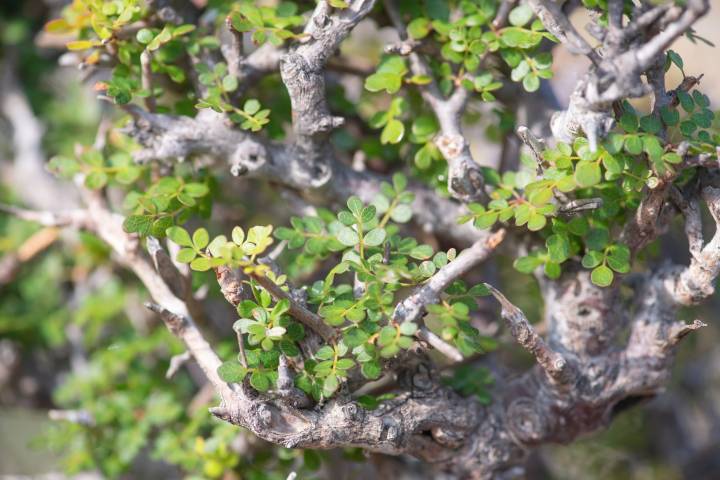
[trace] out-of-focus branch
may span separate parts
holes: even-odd
[[[510,11],[516,6],[518,0],[502,0],[499,6],[495,17],[492,23],[493,27],[497,29],[505,26],[507,22]]]
[[[17,192],[23,203],[37,209],[54,211],[65,208],[72,208],[76,206],[76,193],[73,189],[56,182],[45,169],[45,156],[42,146],[44,127],[33,112],[29,101],[21,87],[17,77],[16,58],[19,52],[9,47],[4,53],[0,68],[0,112],[9,122],[12,127],[12,144],[14,157],[8,172],[8,180],[15,185],[28,186],[32,184],[32,188],[19,188]]]
[[[30,260],[52,245],[57,239],[59,235],[59,231],[53,227],[47,227],[40,230],[24,241],[22,245],[14,252],[7,252],[0,260],[0,286],[5,285],[13,281],[22,265]]]
[[[182,353],[171,357],[168,368],[166,372],[165,378],[169,380],[179,371],[182,366],[192,359],[192,354],[189,350]]]
[[[219,377],[217,370],[222,362],[206,340],[204,338],[194,323],[186,317],[176,314],[161,306],[155,303],[149,302],[146,307],[160,316],[170,331],[181,340],[203,371],[205,375],[213,386],[218,394],[225,400],[233,398],[235,393],[231,387]]]
[[[85,210],[80,209],[56,212],[25,209],[11,205],[5,204],[0,204],[0,211],[14,216],[20,219],[37,223],[46,227],[70,227],[83,228],[87,219],[87,214]]]

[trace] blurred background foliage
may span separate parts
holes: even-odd
[[[143,288],[126,272],[114,265],[104,244],[88,233],[48,232],[58,238],[54,245],[20,268],[12,282],[0,284],[0,475],[39,475],[54,472],[128,478],[208,478],[285,479],[293,470],[302,478],[358,478],[382,473],[381,460],[354,450],[321,453],[272,447],[228,424],[215,421],[205,409],[213,403],[212,394],[195,386],[201,372],[183,368],[171,382],[164,379],[169,357],[182,351],[180,344],[142,309]],[[529,464],[530,479],[699,479],[720,477],[720,330],[717,326],[717,296],[701,310],[684,312],[687,318],[703,318],[711,327],[683,343],[668,392],[638,408],[630,405],[608,428],[568,446],[548,446],[533,454]],[[47,157],[74,152],[75,145],[93,143],[104,107],[96,99],[92,87],[97,78],[83,80],[82,71],[57,65],[62,50],[48,43],[41,28],[63,6],[60,0],[7,1],[0,4],[0,77],[12,72],[44,130],[41,147]],[[288,215],[269,186],[233,184],[234,196],[223,197],[224,181],[218,178],[218,193],[224,203],[217,216],[229,222],[280,224]],[[717,105],[720,100],[720,63],[707,61],[717,50],[699,49],[686,42],[676,47],[685,60],[685,70],[694,74],[705,73],[703,88]],[[509,260],[497,264],[509,296],[535,321],[541,316],[540,296],[533,278],[514,274]],[[344,57],[357,59],[356,69],[368,69],[377,64],[378,28],[368,21],[343,46]],[[13,185],[6,174],[14,159],[11,125],[3,118],[0,123],[0,202],[17,203],[22,189],[32,189],[33,185]],[[42,228],[0,214],[0,257],[15,252]],[[562,100],[583,64],[558,48],[554,64],[555,76],[551,84]],[[289,101],[278,77],[266,79],[258,89],[274,93],[266,105],[276,114],[289,115]],[[87,425],[47,419],[50,409],[87,411],[95,420]],[[374,164],[397,162],[397,148],[378,144],[362,145]],[[713,1],[715,9],[696,28],[710,40],[719,41],[720,2]],[[341,88],[329,90],[335,111],[349,116],[368,107],[347,102]],[[518,370],[529,366],[528,358],[511,348],[495,353]],[[478,373],[469,369],[456,378],[456,388],[472,393]],[[509,120],[499,111],[483,118],[491,136]],[[661,239],[671,251],[687,252],[682,234]],[[341,130],[332,139],[342,148],[354,149],[356,140]],[[498,146],[480,142],[472,148],[484,150],[478,159],[498,154]],[[219,298],[211,307],[221,314],[228,309],[213,289],[207,295]],[[422,174],[439,184],[437,171],[430,169]],[[272,122],[267,129],[270,136],[283,135]],[[220,354],[229,353],[234,346],[220,343]],[[288,273],[302,276],[302,267]]]

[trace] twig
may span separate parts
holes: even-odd
[[[287,299],[290,305],[289,310],[290,315],[301,323],[306,327],[312,330],[319,335],[327,343],[334,343],[336,335],[335,329],[325,323],[321,317],[300,304],[288,293],[283,290],[270,279],[262,275],[252,274],[251,276],[277,300]]]
[[[424,311],[425,305],[436,303],[439,299],[440,294],[455,280],[469,271],[488,257],[503,240],[506,232],[502,228],[486,239],[481,240],[464,250],[453,260],[436,272],[426,283],[397,305],[393,314],[393,320],[400,323],[407,321],[417,321]]]
[[[461,362],[463,359],[463,355],[458,349],[447,343],[424,326],[421,326],[418,330],[415,336],[420,340],[425,342],[449,359],[455,362]]]
[[[141,76],[142,88],[147,91],[148,95],[145,99],[146,108],[151,112],[155,112],[156,108],[156,100],[154,94],[152,72],[151,66],[152,62],[152,53],[146,49],[140,54],[141,70]]]
[[[21,266],[52,245],[57,240],[59,233],[57,229],[53,227],[47,227],[40,230],[23,242],[16,252],[9,252],[0,259],[0,286],[7,284],[14,279]]]
[[[433,304],[439,301],[440,295],[451,283],[487,258],[502,241],[506,231],[502,229],[492,234],[489,238],[481,240],[464,250],[452,261],[443,267],[430,278],[426,283],[397,305],[392,316],[393,321],[398,323],[407,322],[413,322],[419,320],[425,310],[426,305]],[[424,327],[417,329],[416,337],[426,342],[452,360],[456,362],[462,360],[462,354],[454,347],[448,344]]]
[[[502,0],[498,8],[495,18],[493,19],[492,26],[496,29],[502,28],[506,25],[510,11],[514,8],[518,0]]]
[[[0,203],[0,212],[4,212],[26,221],[34,222],[47,227],[61,227],[70,226],[80,228],[84,228],[88,217],[86,211],[81,209],[55,212],[26,209],[6,204]]]
[[[206,376],[223,399],[230,399],[236,391],[219,377],[217,370],[222,363],[215,352],[204,338],[194,323],[188,318],[178,315],[155,303],[148,302],[144,305],[152,311],[158,314],[171,332],[183,342]]]
[[[92,427],[96,424],[94,416],[88,410],[66,410],[52,409],[48,411],[48,417],[54,421],[66,421],[88,427]]]
[[[690,324],[686,324],[683,322],[677,322],[671,325],[670,328],[667,339],[663,347],[664,351],[668,351],[679,343],[685,336],[694,331],[707,326],[708,325],[698,319],[696,319]]]
[[[186,351],[181,354],[176,355],[172,356],[170,360],[168,369],[165,376],[166,379],[171,379],[179,370],[183,365],[189,361],[193,357],[189,351]]]
[[[585,211],[594,210],[602,207],[604,201],[599,197],[594,197],[596,198],[576,199],[562,204],[558,206],[558,213],[566,215],[574,215]]]
[[[561,10],[559,5],[551,0],[529,0],[528,3],[548,31],[556,37],[563,43],[574,53],[580,53],[586,55],[594,64],[598,64],[601,60],[599,56],[595,51],[576,30],[567,17]]]
[[[538,174],[541,174],[544,167],[548,166],[546,161],[543,158],[542,154],[546,147],[544,140],[541,139],[536,136],[525,126],[520,125],[517,129],[517,134],[524,144],[530,148],[537,165]]]
[[[486,283],[485,285],[502,306],[502,316],[507,322],[510,328],[511,334],[519,344],[532,354],[549,377],[556,382],[563,384],[569,384],[574,380],[575,370],[568,360],[550,348],[542,338],[535,332],[522,311],[510,302],[505,296],[492,286]]]

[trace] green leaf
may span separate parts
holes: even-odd
[[[321,360],[328,360],[334,358],[334,350],[329,346],[323,346],[315,353],[315,357]]]
[[[121,169],[116,173],[115,178],[116,181],[122,184],[127,185],[131,184],[136,181],[142,171],[141,168],[133,166],[127,166]]]
[[[688,93],[683,90],[677,90],[677,96],[679,100],[681,106],[685,111],[689,113],[693,111],[695,107],[693,98]]]
[[[379,378],[382,372],[380,365],[375,361],[370,361],[362,364],[361,368],[361,372],[364,377],[370,379],[375,379]]]
[[[106,185],[108,180],[108,176],[104,171],[100,170],[94,170],[85,177],[84,184],[87,188],[95,190],[99,189]]]
[[[523,82],[523,86],[525,90],[529,92],[533,92],[538,90],[540,86],[540,81],[537,75],[530,73],[524,77]]]
[[[208,245],[209,241],[209,234],[205,228],[198,228],[194,233],[192,238],[192,242],[195,248],[199,250],[204,248]]]
[[[633,155],[638,155],[642,153],[643,145],[642,139],[636,135],[626,135],[624,147],[626,152]]]
[[[660,159],[662,155],[664,150],[658,138],[652,135],[648,135],[643,137],[643,149],[653,161]]]
[[[145,45],[151,42],[154,37],[154,35],[151,30],[150,30],[146,28],[142,28],[137,32],[136,37],[137,41],[141,44]]]
[[[130,215],[124,220],[123,224],[123,228],[126,232],[131,233],[137,233],[141,235],[147,235],[151,228],[153,219],[151,216],[143,215]]]
[[[221,379],[226,382],[231,383],[240,383],[245,377],[247,373],[247,369],[240,364],[236,361],[229,361],[225,362],[218,367],[217,372]]]
[[[562,268],[561,268],[560,264],[553,262],[547,262],[544,266],[544,271],[547,277],[551,279],[555,279],[559,278],[562,272]]]
[[[533,272],[534,270],[542,264],[542,260],[537,257],[533,256],[518,257],[513,263],[513,267],[520,272],[528,274]]]
[[[54,156],[48,164],[48,168],[54,173],[56,173],[64,178],[71,178],[80,171],[80,167],[78,161],[71,158],[59,156]]]
[[[683,60],[680,55],[676,52],[672,50],[668,50],[667,55],[671,62],[675,64],[680,70],[683,70],[684,64]]]
[[[243,111],[249,115],[253,115],[259,111],[261,107],[261,105],[259,101],[255,99],[249,99],[244,103],[243,107]]]
[[[420,17],[413,20],[408,24],[407,29],[408,34],[411,38],[416,39],[421,39],[425,37],[430,33],[431,27],[430,20],[424,17]]]
[[[191,248],[183,248],[176,254],[176,260],[181,263],[190,263],[196,256],[196,252]]]
[[[449,19],[450,12],[447,0],[423,0],[423,4],[428,16],[433,19],[442,21],[447,22]]]
[[[362,200],[356,196],[351,196],[347,201],[347,206],[350,211],[357,217],[361,217],[362,211],[364,207]]]
[[[373,205],[369,205],[371,206],[364,207],[361,212],[361,220],[363,224],[367,224],[376,218],[377,208]]]
[[[418,328],[416,323],[411,322],[404,322],[400,324],[400,331],[402,335],[410,336],[414,335]]]
[[[367,90],[373,92],[377,92],[385,89],[388,93],[396,93],[400,88],[402,84],[402,76],[396,73],[382,73],[378,72],[367,77],[364,85]]]
[[[432,276],[435,272],[436,271],[436,267],[434,263],[430,261],[424,261],[420,264],[419,269],[420,272],[423,276],[428,277]]]
[[[430,149],[427,145],[420,148],[416,153],[414,157],[414,163],[420,170],[424,170],[430,167],[432,163],[433,157]]]
[[[671,107],[667,106],[663,106],[660,110],[660,114],[663,121],[667,126],[676,126],[679,122],[680,116],[679,112]]]
[[[399,143],[402,139],[404,135],[405,131],[404,124],[400,121],[396,119],[391,119],[385,126],[381,134],[381,143],[386,144],[390,143],[392,144]]]
[[[604,265],[600,265],[594,269],[591,274],[591,281],[596,285],[602,287],[606,287],[610,285],[613,281],[614,275],[611,269]]]
[[[501,39],[507,46],[525,49],[533,47],[540,43],[543,37],[543,35],[539,32],[532,31],[517,27],[507,27],[502,30]]]
[[[546,217],[539,213],[535,212],[530,215],[527,224],[529,231],[538,231],[542,229],[546,225],[547,221]]]
[[[508,17],[510,24],[517,27],[521,27],[528,23],[533,16],[533,11],[527,4],[523,4],[511,10],[511,11]]]
[[[377,409],[380,403],[374,396],[368,395],[362,395],[356,399],[357,402],[363,409],[371,411]]]
[[[256,27],[261,27],[264,25],[260,9],[252,5],[248,4],[241,4],[238,10],[246,19]]]
[[[412,216],[412,209],[409,205],[405,204],[400,204],[395,207],[392,211],[391,215],[391,219],[395,222],[400,223],[404,223],[410,220]]]
[[[344,226],[339,229],[337,236],[338,241],[342,244],[349,247],[357,245],[359,242],[359,238],[357,232],[346,226]]]
[[[433,252],[432,246],[427,245],[420,245],[415,247],[410,251],[409,256],[415,259],[422,260],[432,257]]]
[[[193,245],[192,241],[187,231],[183,228],[178,226],[167,228],[166,232],[166,236],[175,243],[181,246],[188,247],[192,247]]]
[[[190,269],[197,271],[206,271],[213,267],[212,266],[211,262],[208,258],[202,257],[198,257],[193,260],[190,264]]]
[[[326,377],[323,383],[323,396],[328,397],[332,396],[339,387],[339,382],[337,376],[332,374]]]
[[[587,219],[584,217],[576,217],[569,221],[567,225],[570,232],[571,233],[578,236],[583,236],[587,233],[589,229],[589,225]]]
[[[348,347],[353,348],[359,346],[366,342],[369,337],[369,334],[363,330],[359,328],[352,328],[344,332],[343,337],[344,342]]]
[[[363,240],[364,244],[371,247],[380,245],[385,240],[386,234],[385,230],[381,228],[376,228],[371,230],[365,235]]]
[[[239,246],[243,244],[245,239],[245,235],[244,231],[241,227],[237,226],[233,228],[231,235],[232,239],[235,244]]]
[[[652,115],[643,116],[640,120],[640,126],[644,131],[652,134],[656,134],[662,129],[662,125],[660,121],[656,116]]]
[[[494,211],[489,211],[484,213],[477,216],[474,223],[474,227],[481,229],[488,229],[497,221],[498,217],[498,212]]]
[[[354,367],[355,363],[352,359],[347,358],[343,358],[338,360],[336,364],[336,368],[339,370],[347,370],[353,367]]]
[[[576,166],[575,175],[575,179],[579,186],[584,187],[590,187],[598,184],[601,180],[601,170],[597,161],[580,161]]]
[[[229,74],[224,77],[222,81],[223,90],[227,92],[231,92],[237,89],[238,85],[238,79],[235,75]]]
[[[621,116],[619,122],[620,125],[623,130],[628,133],[633,133],[637,132],[638,126],[638,121],[637,117],[634,112],[630,111],[625,111]]]
[[[562,263],[568,258],[570,246],[567,236],[558,234],[554,234],[546,239],[546,245],[551,261],[557,263]]]
[[[261,392],[267,392],[271,387],[271,381],[269,377],[266,373],[257,370],[252,373],[250,379],[250,383],[252,387]]]
[[[385,346],[389,345],[394,342],[397,334],[395,327],[387,325],[380,332],[378,338],[378,344],[381,346]]]
[[[630,249],[625,245],[621,244],[617,244],[610,247],[607,259],[608,266],[613,270],[619,273],[627,273],[630,269]]]
[[[662,157],[662,160],[667,163],[674,164],[678,164],[682,162],[683,161],[682,157],[678,154],[674,152],[667,152],[669,153],[665,153]]]
[[[609,232],[607,228],[592,228],[588,233],[585,238],[585,243],[587,247],[593,250],[603,250],[607,244],[609,240]]]
[[[603,262],[604,256],[603,252],[593,250],[589,250],[582,259],[582,263],[583,267],[588,268],[594,268]]]

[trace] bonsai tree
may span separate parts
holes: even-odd
[[[46,35],[67,44],[63,62],[79,65],[104,105],[96,142],[59,153],[46,166],[66,183],[35,177],[14,187],[24,192],[43,184],[56,193],[54,205],[4,205],[3,211],[44,226],[83,231],[104,254],[90,262],[120,266],[106,271],[118,289],[141,283],[143,290],[120,301],[146,305],[163,323],[118,327],[107,314],[88,369],[74,373],[57,394],[65,437],[75,441],[73,469],[96,467],[111,477],[124,472],[143,449],[191,474],[212,477],[263,465],[248,452],[267,451],[290,470],[315,469],[325,449],[411,457],[462,478],[504,478],[521,473],[528,451],[547,443],[565,443],[608,425],[620,410],[664,390],[679,340],[704,323],[679,321],[678,310],[711,297],[720,263],[720,181],[717,168],[720,137],[708,97],[699,90],[700,72],[685,72],[682,58],[669,47],[682,35],[702,41],[692,27],[708,10],[708,0],[657,3],[611,0],[558,3],[548,0],[352,0],[286,1],[75,0],[45,26]],[[552,77],[553,53],[563,48],[590,61],[573,90],[555,97],[543,80]],[[658,240],[678,218],[688,240],[687,262],[663,262]],[[500,367],[494,350],[511,349],[515,342],[533,358],[533,366],[519,374]],[[539,288],[542,309],[516,284]],[[355,27],[375,24],[384,34],[364,37]],[[577,32],[574,11],[584,12],[588,35]],[[666,81],[667,72],[680,69],[683,80],[678,86]],[[245,447],[230,448],[237,437],[245,438]]]

